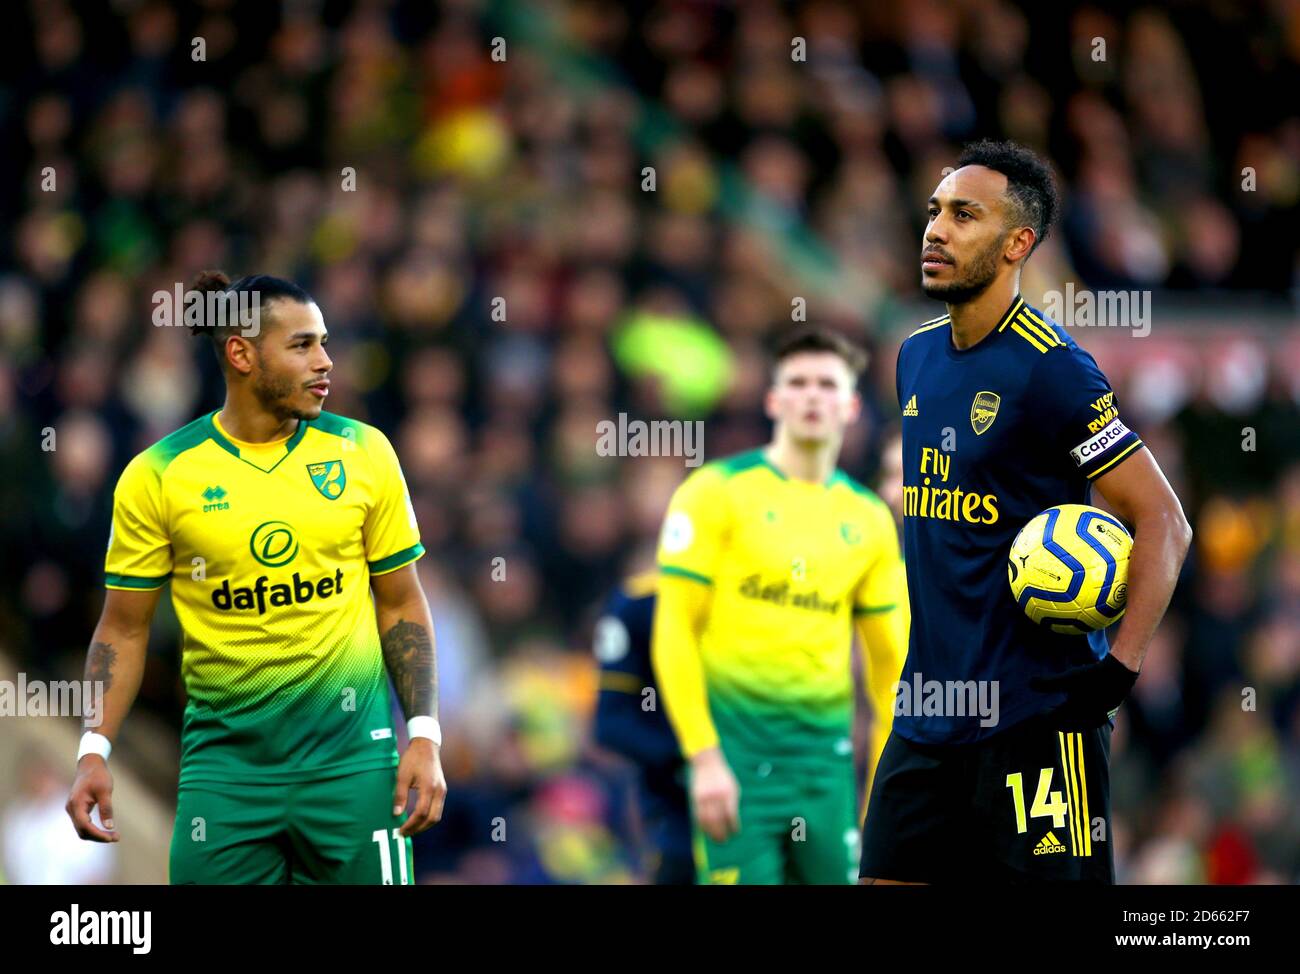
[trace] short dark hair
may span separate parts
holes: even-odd
[[[303,288],[288,280],[270,275],[248,275],[232,283],[228,275],[220,270],[204,270],[199,273],[191,284],[189,289],[200,293],[225,292],[234,295],[242,292],[257,293],[259,306],[263,307],[274,300],[285,299],[304,304],[313,303],[313,299]],[[192,326],[188,329],[192,337],[209,337],[223,371],[225,367],[225,344],[232,331],[238,331],[240,326],[237,321],[229,321],[222,327],[213,322],[205,322],[203,326]],[[252,341],[259,343],[265,331],[259,329]]]
[[[773,354],[774,365],[778,365],[787,358],[803,352],[828,352],[839,356],[846,364],[855,381],[867,367],[868,355],[864,350],[840,333],[828,328],[812,326],[799,329],[782,337],[776,345]]]
[[[1031,149],[1014,142],[983,139],[965,146],[957,161],[957,168],[972,165],[982,166],[1003,174],[1007,179],[1007,195],[1011,202],[1009,214],[1012,226],[1028,226],[1034,229],[1036,237],[1031,253],[1047,236],[1060,211],[1059,193],[1050,165]]]

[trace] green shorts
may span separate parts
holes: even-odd
[[[396,833],[406,816],[391,814],[396,770],[384,768],[314,781],[282,784],[228,784],[198,782],[181,786],[170,852],[170,883],[175,884],[321,884],[408,885],[414,883],[411,840]]]
[[[797,884],[836,885],[857,883],[860,846],[857,787],[852,755],[760,758],[724,744],[723,749],[740,786],[740,831],[721,844],[709,839],[693,821],[694,847],[699,882],[706,884]]]

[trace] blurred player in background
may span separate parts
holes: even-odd
[[[1042,159],[1015,143],[986,141],[969,145],[929,199],[920,270],[926,295],[945,302],[948,313],[924,324],[903,342],[897,364],[897,396],[903,411],[904,547],[913,623],[902,685],[991,687],[992,712],[932,712],[917,705],[898,712],[876,776],[864,830],[862,868],[864,882],[1114,880],[1109,791],[1110,717],[1134,684],[1149,642],[1168,604],[1192,535],[1180,504],[1150,452],[1119,416],[1113,391],[1091,355],[1020,296],[1020,271],[1053,222],[1059,203],[1052,172]],[[1008,591],[1005,565],[1012,539],[1022,526],[1046,508],[1063,503],[1087,504],[1093,484],[1133,530],[1127,610],[1112,648],[1103,632],[1063,636],[1029,621]]]
[[[881,457],[881,467],[878,478],[877,493],[890,509],[900,530],[903,522],[903,509],[902,440],[900,431],[894,431],[882,438]]]
[[[183,673],[188,695],[169,876],[172,884],[293,883],[411,884],[410,836],[439,820],[446,792],[439,756],[433,628],[414,563],[424,552],[396,454],[379,429],[322,411],[332,367],[322,313],[311,297],[291,282],[263,275],[231,284],[223,273],[206,272],[193,289],[234,302],[256,300],[252,329],[232,316],[198,322],[191,333],[212,338],[226,381],[225,405],[159,441],[129,462],[117,485],[105,571],[106,601],[87,656],[85,676],[105,686],[102,729],[84,734],[67,809],[81,838],[114,843],[112,777],[105,761],[141,683],[150,624],[162,587],[168,582],[184,634]],[[407,717],[410,744],[399,760],[391,727],[388,675]],[[419,793],[410,818],[402,819],[411,789]]]
[[[721,884],[852,883],[858,863],[856,791],[850,738],[853,704],[850,654],[854,623],[863,643],[868,688],[877,723],[877,751],[889,727],[893,690],[905,652],[907,611],[897,536],[891,512],[877,496],[835,469],[845,427],[857,420],[861,407],[855,384],[866,362],[863,353],[834,332],[809,328],[789,337],[779,348],[765,407],[776,428],[768,446],[707,464],[688,478],[673,497],[661,534],[658,558],[661,573],[653,633],[653,659],[662,697],[690,768],[690,795],[696,831],[696,861],[701,881]]]
[[[881,437],[880,464],[874,488],[878,496],[890,510],[896,531],[901,538],[903,509],[901,432],[895,429]],[[879,762],[889,731],[890,724],[873,723],[870,727],[867,738],[870,745],[866,754],[861,822],[865,820],[865,812]],[[901,604],[902,616],[898,623],[904,632],[904,654],[906,650],[907,634],[910,628],[910,603],[905,599]],[[871,688],[863,683],[863,696],[870,701]],[[890,711],[885,719],[892,722],[893,708],[890,700]],[[854,678],[861,681],[860,675]]]
[[[693,884],[694,870],[688,797],[683,779],[684,764],[674,731],[652,695],[657,695],[651,656],[651,637],[659,573],[650,569],[629,577],[610,594],[594,629],[594,652],[600,667],[600,686],[593,734],[598,745],[626,758],[636,766],[639,807],[645,839],[655,858],[650,865],[651,878],[656,885]]]
[[[682,459],[675,457],[637,458],[631,522],[639,542],[625,563],[625,578],[607,597],[594,627],[593,650],[600,669],[600,685],[593,725],[594,743],[632,763],[637,794],[636,808],[646,877],[658,885],[694,884],[695,874],[685,766],[675,734],[661,706],[651,658],[651,636],[658,581],[655,559],[656,540],[668,505],[682,478]]]

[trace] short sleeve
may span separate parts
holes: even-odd
[[[114,492],[113,515],[105,561],[105,587],[118,590],[153,590],[163,587],[173,572],[173,554],[163,514],[161,474],[146,452],[133,458],[120,477]]]
[[[691,578],[707,584],[712,584],[717,569],[721,550],[725,542],[727,519],[724,479],[718,468],[706,466],[690,475],[675,491],[664,520],[660,536],[657,557],[660,570],[663,574]]]
[[[905,346],[905,342],[900,347],[896,357],[895,370],[895,381],[896,401],[900,410],[903,408],[902,385],[902,362]]]
[[[1041,417],[1051,431],[1050,439],[1068,458],[1068,462],[1088,480],[1095,479],[1138,451],[1143,445],[1139,436],[1124,423],[1114,391],[1090,354],[1076,346],[1060,346],[1043,355],[1033,400],[1041,407]]]
[[[378,430],[371,428],[366,431],[366,447],[374,472],[374,496],[363,527],[366,558],[372,576],[394,571],[418,559],[424,552],[414,511],[396,453],[386,436]]]
[[[893,517],[884,503],[873,505],[873,516],[871,522],[872,539],[875,555],[855,592],[853,611],[854,616],[887,612],[901,606],[906,600],[906,586],[905,571]]]

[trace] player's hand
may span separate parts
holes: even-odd
[[[1068,698],[1063,705],[1048,713],[1047,717],[1057,728],[1069,730],[1086,730],[1102,726],[1128,695],[1138,677],[1138,673],[1130,669],[1111,653],[1100,661],[1079,666],[1052,677],[1037,677],[1030,680],[1030,688],[1044,693],[1065,692]]]
[[[426,738],[415,738],[410,742],[399,762],[393,805],[393,815],[400,815],[407,805],[410,790],[415,790],[417,794],[414,808],[398,833],[403,836],[411,836],[426,830],[441,819],[448,787],[440,763],[439,748]]]
[[[739,812],[739,785],[719,748],[712,748],[694,755],[691,762],[691,796],[697,821],[701,829],[716,842],[724,842],[740,829]]]
[[[68,801],[65,806],[80,839],[107,843],[118,842],[121,836],[114,828],[112,804],[113,778],[103,758],[94,754],[87,754],[80,759]],[[90,815],[97,805],[104,829],[95,825]]]

